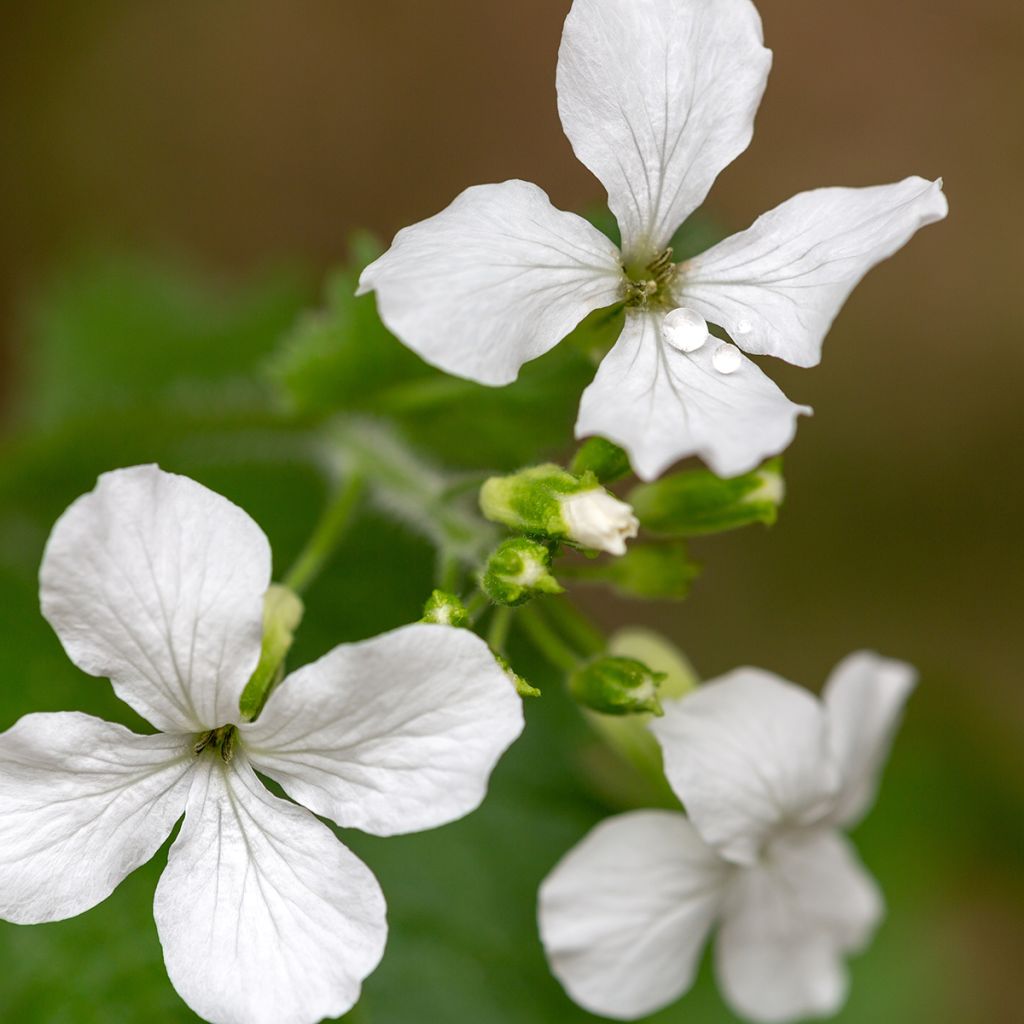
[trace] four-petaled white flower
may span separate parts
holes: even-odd
[[[824,336],[854,286],[872,266],[901,248],[919,227],[944,217],[948,208],[939,183],[913,177],[896,184],[865,188],[826,188],[797,195],[740,232],[685,263],[674,264],[669,243],[680,224],[704,201],[717,174],[748,146],[772,58],[751,0],[576,0],[565,24],[558,62],[558,101],[562,124],[578,158],[601,180],[621,229],[622,250],[580,217],[556,210],[540,187],[518,180],[467,189],[441,214],[399,232],[390,250],[363,273],[359,292],[376,291],[380,315],[390,329],[425,360],[453,374],[493,386],[512,382],[522,364],[550,350],[591,311],[625,302],[625,327],[581,399],[576,436],[603,435],[628,449],[637,474],[651,480],[680,457],[698,454],[722,477],[742,473],[789,445],[804,407],[793,404],[742,352],[773,355],[800,366],[817,365]],[[707,321],[725,330],[736,345],[709,336]]]
[[[707,935],[717,920],[716,967],[723,993],[737,1013],[758,1022],[780,1022],[835,1012],[846,998],[844,955],[865,946],[883,913],[882,897],[839,828],[855,825],[873,802],[880,771],[915,675],[910,666],[863,652],[849,656],[834,670],[820,701],[804,690],[758,669],[742,668],[665,707],[665,716],[651,725],[663,751],[667,778],[688,812],[638,811],[614,817],[597,826],[548,876],[540,891],[538,923],[551,967],[572,997],[589,1011],[619,1019],[637,1019],[675,1000],[690,987]]]
[[[161,732],[145,736],[80,713],[29,714],[0,736],[0,918],[24,924],[74,917],[105,899],[126,875],[153,856],[185,812],[156,893],[155,918],[171,982],[196,1013],[217,1024],[306,1024],[347,1012],[382,955],[387,932],[384,900],[374,876],[314,815],[381,836],[427,829],[460,818],[481,803],[492,767],[523,727],[521,703],[484,643],[470,632],[439,625],[410,625],[365,642],[340,646],[281,682],[256,722],[241,721],[238,700],[260,657],[264,596],[271,578],[268,540],[249,516],[230,502],[188,479],[148,466],[108,473],[57,521],[41,567],[41,606],[71,659],[87,673],[109,677],[117,694]],[[273,779],[302,806],[271,795],[254,771]]]

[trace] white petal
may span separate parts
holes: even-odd
[[[263,597],[270,580],[270,551],[265,535],[247,514],[227,500],[187,478],[163,472],[157,466],[140,466],[104,474],[93,491],[76,500],[57,522],[48,541],[40,573],[42,610],[74,663],[89,674],[111,678],[117,694],[162,731],[197,732],[239,720],[238,697],[260,658]]]
[[[140,736],[121,726],[76,713],[26,715],[0,737],[0,918],[21,924],[69,919],[103,901],[130,872],[150,859],[166,839],[184,807],[193,759],[190,737],[162,735]]]
[[[825,715],[821,704],[811,693],[761,669],[741,668],[704,685],[678,701],[665,703],[665,715],[650,725],[663,750],[666,775],[703,839],[727,858],[743,864],[754,864],[764,844],[781,825],[817,820],[830,807],[837,785],[835,767],[829,747]]]
[[[836,823],[849,826],[860,820],[874,801],[881,769],[886,759],[906,701],[915,686],[917,675],[912,666],[865,651],[852,654],[839,664],[830,676],[823,693],[832,747],[839,765],[840,789],[833,817]]]
[[[846,999],[847,979],[842,954],[860,949],[868,940],[884,911],[881,894],[843,837],[826,829],[783,837],[771,845],[763,864],[738,875],[728,902],[716,946],[716,967],[723,993],[736,1012],[756,1022],[781,1022],[834,1014]]]
[[[642,1017],[674,1001],[691,986],[704,942],[718,910],[733,869],[707,847],[682,813],[638,810],[599,823],[554,869],[539,889],[539,922],[541,935],[552,971],[579,1006],[605,1017],[629,1020]]]
[[[791,403],[776,385],[751,361],[743,358],[739,369],[726,375],[713,367],[715,342],[686,354],[666,344],[660,333],[660,314],[629,312],[620,339],[604,359],[595,378],[583,394],[576,426],[576,437],[599,434],[626,448],[638,476],[648,481],[655,478],[678,459],[697,454],[721,477],[734,476],[754,468],[766,457],[782,451],[793,440],[798,415],[811,413],[809,408]]]
[[[490,385],[504,385],[515,379],[522,364],[552,349],[590,312],[618,301],[623,295],[624,278],[618,251],[606,237],[577,215],[556,210],[540,187],[515,179],[500,184],[469,187],[443,212],[397,233],[390,250],[363,271],[358,294],[375,290],[381,319],[397,337],[429,363],[455,375]]]
[[[293,798],[339,824],[383,836],[429,829],[464,816],[482,803],[491,769],[524,727],[521,701],[484,642],[469,631],[441,625],[415,624],[360,643],[339,646],[315,662],[293,673],[275,690],[258,722],[243,728],[243,741],[255,767],[280,783]]]
[[[771,53],[764,48],[760,17],[748,0],[575,0],[566,22],[559,56],[557,80],[560,117],[578,158],[602,181],[622,231],[624,252],[631,258],[647,258],[661,251],[685,218],[703,202],[719,172],[748,147],[771,62]]]
[[[900,249],[920,227],[945,218],[948,207],[940,183],[911,176],[900,183],[866,188],[825,188],[799,194],[758,219],[750,228],[723,241],[681,268],[677,293],[679,302],[697,309],[706,319],[723,327],[740,347],[752,354],[772,354],[800,366],[815,366],[820,360],[823,340],[849,294],[871,268]]]
[[[185,1002],[211,1024],[309,1024],[345,1013],[358,1000],[361,982],[378,965],[386,939],[385,902],[371,871],[307,811],[268,793],[239,752],[228,766],[211,751],[201,759],[189,797],[184,824],[172,848],[155,896],[155,917],[170,980]]]

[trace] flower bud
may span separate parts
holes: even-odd
[[[770,525],[776,521],[779,507],[782,503],[785,489],[781,469],[781,458],[771,460],[755,471],[729,479],[722,479],[707,470],[691,470],[667,476],[653,483],[640,485],[631,491],[629,500],[645,529],[664,536],[683,537],[722,532],[758,522]]]
[[[601,656],[589,662],[575,672],[570,679],[570,690],[577,701],[587,707],[605,714],[620,715],[647,713],[659,716],[663,713],[658,696],[658,685],[666,678],[665,674],[652,671],[646,664],[633,658],[617,656]]]
[[[630,506],[616,498],[600,486],[595,475],[589,471],[578,477],[553,464],[544,464],[507,476],[488,479],[481,490],[480,503],[484,517],[523,533],[564,540],[581,547],[622,555],[626,549],[625,540],[636,536],[639,524]]]
[[[462,601],[455,595],[439,589],[434,589],[424,606],[424,613],[421,621],[425,623],[447,625],[455,627],[468,627],[470,623],[468,612]]]
[[[562,513],[567,526],[568,538],[583,547],[603,551],[620,556],[626,554],[626,540],[637,537],[639,522],[630,505],[621,501],[602,488],[598,487],[561,498]]]
[[[644,543],[632,545],[623,557],[599,564],[585,564],[574,569],[574,576],[582,581],[608,584],[622,595],[649,600],[683,600],[688,594],[693,582],[699,574],[701,568],[690,559],[686,545],[681,540],[672,542]]]
[[[579,477],[590,471],[602,483],[612,482],[626,476],[632,471],[628,456],[623,449],[602,437],[595,436],[587,439],[578,450],[571,464],[571,472]]]
[[[542,542],[526,537],[513,537],[504,541],[489,557],[481,577],[481,585],[485,594],[494,604],[512,606],[523,604],[537,594],[560,594],[564,590],[550,572],[551,552]]]
[[[283,674],[284,660],[294,640],[294,634],[302,619],[304,612],[303,602],[296,593],[283,585],[271,584],[264,597],[263,631],[260,659],[253,674],[247,683],[240,697],[240,710],[243,717],[250,720],[256,717],[262,709],[271,691]]]

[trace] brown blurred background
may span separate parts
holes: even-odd
[[[732,230],[796,192],[819,185],[880,183],[915,174],[944,177],[952,214],[867,278],[838,320],[818,369],[769,368],[792,398],[815,406],[787,460],[791,499],[777,529],[707,542],[698,552],[710,569],[689,604],[658,616],[708,676],[744,661],[758,663],[815,686],[846,651],[865,644],[913,660],[925,671],[920,707],[956,709],[941,721],[978,721],[1019,785],[1024,715],[1024,562],[1019,527],[1024,511],[1024,340],[1022,336],[1024,5],[1019,0],[761,0],[775,67],[751,149],[725,172],[711,196],[711,210]],[[541,184],[561,208],[582,208],[602,198],[599,186],[575,160],[559,128],[554,93],[555,57],[568,0],[381,0],[367,4],[341,0],[178,0],[170,2],[6,0],[0,52],[0,113],[4,158],[0,173],[0,318],[4,333],[3,392],[17,388],[19,303],[36,282],[84,243],[181,254],[216,273],[233,277],[292,258],[318,271],[343,257],[348,232],[362,226],[385,233],[435,212],[467,185],[519,176]],[[992,973],[995,993],[1020,984],[1010,964],[976,949],[1020,949],[1024,925],[989,879],[966,881],[949,940],[963,945],[965,970]],[[638,608],[599,608],[609,619],[636,618]]]

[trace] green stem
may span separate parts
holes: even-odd
[[[504,655],[512,619],[513,608],[503,606],[495,608],[488,631],[487,641],[492,650]]]
[[[595,655],[604,651],[606,647],[605,637],[594,623],[567,599],[553,599],[546,603],[545,607],[567,638],[586,655]]]
[[[306,545],[283,581],[284,585],[296,593],[303,593],[324,568],[351,522],[353,513],[364,492],[364,479],[359,473],[352,473],[332,498]]]
[[[481,590],[477,589],[472,594],[465,602],[465,606],[471,622],[475,623],[483,613],[489,607],[490,603],[487,597]]]
[[[568,673],[573,672],[579,664],[580,658],[558,635],[550,626],[536,605],[531,605],[524,608],[519,616],[519,620],[534,646],[556,667]]]
[[[442,550],[438,554],[437,586],[442,590],[451,593],[455,593],[459,590],[460,568],[459,558],[449,550]]]

